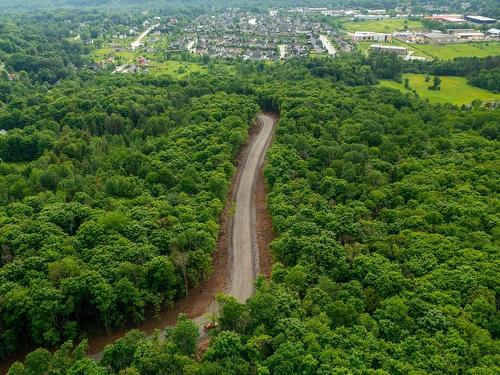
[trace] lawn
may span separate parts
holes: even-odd
[[[114,56],[114,57],[118,58],[119,62],[131,62],[137,59],[141,54],[137,52],[132,51],[125,49],[122,51],[115,51],[115,49],[110,47],[107,47],[94,50],[92,54],[96,61],[101,61],[110,56]]]
[[[408,29],[416,29],[424,27],[420,21],[416,21],[401,19],[387,19],[385,20],[361,21],[355,21],[347,22],[343,24],[344,28],[349,31],[368,31],[386,33],[390,33],[394,31],[403,30],[405,25],[408,26]]]
[[[471,56],[480,57],[484,57],[492,55],[500,55],[500,42],[476,42],[474,43],[442,44],[412,44],[410,48],[422,52],[421,55],[426,55],[443,59],[452,59],[456,57],[466,57]]]
[[[377,44],[403,46],[409,50],[414,52],[413,55],[424,57],[428,59],[439,58],[445,60],[452,59],[456,57],[483,57],[496,55],[500,55],[500,42],[476,42],[468,43],[446,44],[415,44],[405,43],[394,38],[391,42],[358,42],[357,45],[359,50],[364,51],[372,44]]]
[[[500,101],[500,94],[496,94],[467,84],[466,78],[461,77],[441,76],[442,82],[440,91],[428,90],[428,88],[433,82],[425,82],[425,75],[421,74],[404,74],[403,79],[408,77],[410,88],[415,89],[420,97],[428,99],[432,103],[450,103],[458,105],[469,104],[474,100],[478,99],[484,102]],[[397,89],[403,92],[409,92],[405,89],[403,84],[390,80],[381,80],[379,86]]]
[[[179,61],[175,61],[169,60],[161,63],[151,62],[149,67],[151,74],[158,75],[163,74],[167,74],[177,78],[182,78],[192,73],[199,72],[206,72],[206,67],[202,65],[196,63]]]

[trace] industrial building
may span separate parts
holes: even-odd
[[[496,19],[480,16],[467,15],[465,18],[468,21],[478,24],[491,24],[496,23]]]
[[[427,17],[424,18],[442,22],[445,23],[465,23],[466,21],[460,15],[452,14],[443,14],[439,15],[435,15]]]

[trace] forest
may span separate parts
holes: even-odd
[[[294,59],[278,64],[233,60],[230,71],[211,68],[183,77],[115,74],[89,69],[91,44],[70,38],[78,23],[87,18],[83,35],[95,36],[142,24],[143,17],[84,10],[52,14],[0,16],[0,58],[6,69],[0,76],[0,220],[0,361],[28,350],[30,354],[11,365],[8,375],[245,374],[270,375],[301,374],[449,374],[488,375],[500,372],[499,257],[500,107],[434,105],[412,94],[375,86],[379,79],[397,79],[405,72],[465,76],[474,85],[498,92],[498,57],[406,63],[388,54],[341,54],[334,59],[318,57]],[[149,336],[135,329],[105,348],[99,360],[88,355],[88,331],[95,330],[108,334],[119,328],[131,328],[174,303],[211,274],[222,213],[240,149],[261,110],[279,117],[264,173],[268,189],[268,207],[275,237],[270,246],[274,262],[270,278],[257,277],[255,295],[242,305],[229,295],[219,294],[218,328],[210,332],[207,350],[198,350],[198,325],[181,313],[175,326]]]
[[[77,337],[82,327],[92,324],[107,330],[143,320],[146,309],[157,310],[185,293],[185,289],[200,282],[211,271],[211,255],[218,233],[218,221],[234,166],[235,153],[246,139],[248,126],[258,109],[252,97],[210,91],[201,81],[184,87],[166,80],[140,81],[125,77],[60,85],[45,97],[26,97],[26,102],[7,106],[1,110],[0,121],[10,131],[0,138],[0,198],[2,205],[0,212],[2,253],[0,267],[1,329],[0,355],[14,352],[26,345],[52,345]]]
[[[69,341],[53,354],[40,348],[12,367],[9,374],[39,373],[210,374],[293,374],[370,373],[494,374],[497,365],[499,328],[498,299],[498,183],[499,111],[480,107],[465,110],[449,105],[431,105],[419,99],[387,89],[367,87],[364,79],[353,81],[348,74],[334,77],[330,62],[319,60],[307,63],[298,61],[263,68],[251,62],[241,63],[236,78],[198,74],[180,82],[165,79],[104,77],[62,84],[46,95],[27,95],[20,112],[2,111],[2,121],[20,124],[1,138],[2,158],[16,163],[2,163],[2,238],[3,248],[1,325],[3,352],[14,351],[22,336],[36,344],[48,346],[80,337],[81,329],[93,324],[108,329],[142,320],[147,309],[156,308],[183,294],[186,286],[199,282],[210,270],[210,255],[217,233],[217,223],[238,147],[244,142],[248,126],[260,108],[281,114],[265,172],[269,187],[269,207],[277,237],[271,244],[275,262],[270,280],[258,279],[256,295],[242,305],[229,296],[220,296],[220,326],[201,362],[195,360],[197,327],[182,315],[164,340],[133,331],[107,348],[100,363],[85,356],[85,340],[75,347]],[[369,66],[358,66],[368,77],[374,76]]]

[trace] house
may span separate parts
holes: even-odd
[[[389,46],[377,44],[374,44],[370,45],[369,50],[372,52],[382,52],[393,53],[399,55],[403,55],[403,56],[408,54],[408,52],[407,48],[399,46]]]
[[[489,24],[496,23],[496,19],[480,16],[467,15],[465,18],[468,21],[478,24]]]
[[[142,42],[135,41],[131,43],[132,50],[134,51],[143,46],[144,46],[144,43]]]
[[[391,40],[392,38],[391,34],[378,33],[372,32],[357,31],[353,33],[348,34],[351,36],[352,40],[356,42],[361,41],[371,41],[386,42]]]
[[[139,56],[138,63],[140,67],[147,67],[149,64],[148,60],[145,57],[141,56],[140,58]]]

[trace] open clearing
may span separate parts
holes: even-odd
[[[410,29],[415,29],[424,27],[420,21],[407,20],[403,19],[388,19],[386,20],[360,21],[355,21],[347,22],[343,24],[344,28],[349,31],[370,31],[375,32],[388,33],[400,30],[404,30],[406,25]]]
[[[399,46],[405,46],[409,51],[413,51],[413,55],[420,56],[430,59],[437,58],[447,60],[459,57],[483,57],[500,55],[500,42],[481,42],[467,43],[445,44],[414,44],[406,43],[396,39],[394,39],[390,42],[358,42],[357,44],[359,51],[366,51],[371,44],[377,44]]]
[[[441,76],[441,90],[437,91],[427,89],[433,82],[425,82],[425,75],[421,74],[406,74],[402,76],[409,79],[410,88],[415,89],[420,97],[428,99],[432,103],[450,103],[458,105],[469,104],[474,100],[478,99],[484,102],[500,101],[500,94],[496,94],[483,89],[468,85],[466,78],[461,77]],[[410,92],[405,89],[403,84],[397,82],[392,80],[381,80],[379,86],[397,89],[403,92]]]
[[[150,70],[152,74],[166,74],[170,75],[174,77],[183,78],[188,75],[192,73],[200,72],[204,72],[207,70],[205,66],[195,63],[189,62],[177,61],[169,60],[164,62],[158,63],[154,62],[150,63]]]
[[[438,44],[429,44],[407,45],[407,47],[422,53],[418,54],[424,56],[426,55],[442,59],[452,59],[458,57],[467,57],[471,56],[480,57],[486,57],[500,54],[500,42],[477,42],[473,43]]]

